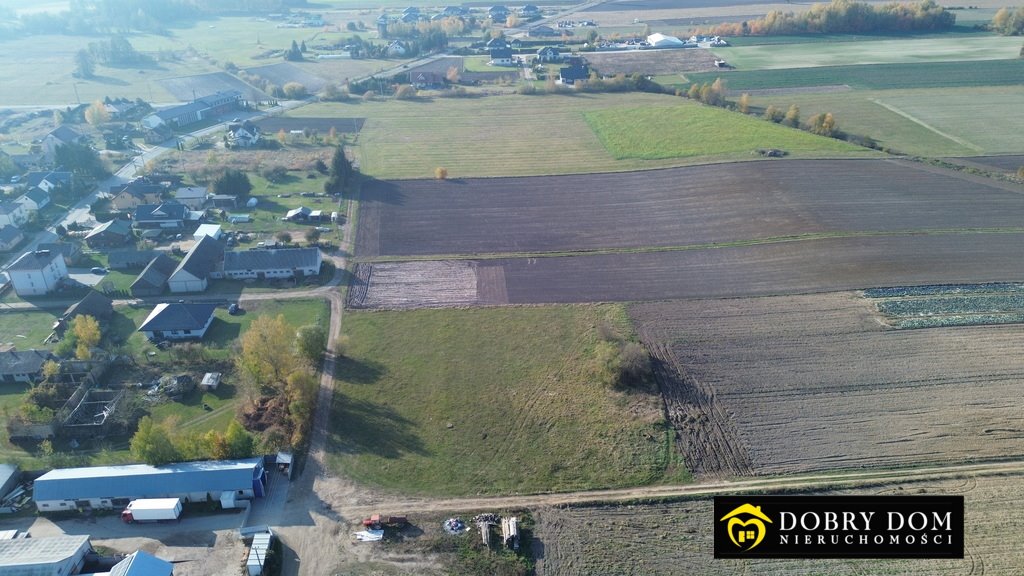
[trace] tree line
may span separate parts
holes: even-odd
[[[1024,34],[1024,7],[1019,7],[1014,10],[1004,7],[998,10],[994,16],[990,25],[991,30],[1003,35],[1020,35]],[[1024,46],[1020,54],[1024,57]]]
[[[733,36],[811,34],[841,34],[938,31],[951,29],[955,24],[956,15],[931,0],[922,0],[916,3],[895,3],[878,5],[852,0],[833,0],[827,4],[815,4],[809,10],[800,13],[773,11],[758,19],[734,23],[726,23],[713,27],[709,32],[716,35]]]

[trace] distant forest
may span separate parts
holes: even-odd
[[[66,11],[29,13],[18,16],[13,9],[0,7],[0,35],[8,36],[46,34],[86,35],[120,33],[134,31],[164,34],[168,32],[167,26],[200,18],[206,15],[257,12],[270,12],[304,7],[307,0],[70,0],[70,9]]]
[[[815,4],[809,10],[800,13],[773,11],[759,19],[735,23],[722,24],[712,29],[711,33],[724,36],[826,34],[862,34],[937,31],[948,30],[954,26],[956,16],[931,0],[922,0],[916,3],[894,3],[882,5],[870,4],[853,0],[833,0],[828,4]]]

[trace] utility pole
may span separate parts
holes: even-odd
[[[75,94],[77,103],[81,106],[81,102],[77,88],[77,82],[73,82],[73,87]]]

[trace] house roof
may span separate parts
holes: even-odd
[[[23,210],[22,205],[18,203],[10,201],[0,202],[0,215],[6,215],[14,213]]]
[[[246,250],[224,252],[224,272],[239,271],[272,270],[305,268],[316,266],[320,256],[318,248],[288,248],[282,249]]]
[[[508,41],[503,37],[497,37],[491,39],[486,43],[486,47],[490,49],[497,48],[505,47],[509,47]]]
[[[205,187],[195,186],[197,187],[182,187],[177,189],[174,195],[178,200],[187,199],[205,199],[207,194],[207,188]]]
[[[575,66],[563,67],[560,68],[560,77],[563,81],[567,80],[571,81],[588,79],[590,74],[589,67],[586,65],[573,65]]]
[[[132,289],[149,287],[154,288],[160,288],[164,286],[169,278],[176,268],[178,263],[166,255],[161,253],[154,257],[131,285]]]
[[[205,461],[170,464],[158,467],[143,464],[59,469],[48,472],[36,480],[34,486],[34,497],[35,501],[83,499],[98,497],[125,497],[136,498],[159,497],[166,494],[251,489],[253,479],[262,465],[262,458],[257,457],[243,460]]]
[[[76,257],[80,254],[81,250],[78,244],[67,242],[44,242],[37,245],[37,250],[46,250],[58,252],[63,255],[67,261]]]
[[[173,565],[168,562],[141,550],[131,554],[111,568],[109,576],[171,576],[173,571]]]
[[[57,536],[38,538],[22,538],[0,541],[0,567],[11,567],[24,566],[23,570],[42,564],[54,564],[73,558],[81,549],[90,547],[88,535],[62,535]],[[34,569],[31,573],[35,574]]]
[[[122,193],[127,193],[137,198],[143,198],[148,195],[159,195],[163,192],[164,188],[160,183],[152,181],[142,176],[122,185],[111,187],[110,192],[115,195],[119,195]]]
[[[20,270],[29,271],[42,269],[58,258],[62,258],[62,254],[56,251],[44,250],[37,250],[33,252],[26,252],[7,268],[10,271],[16,271]]]
[[[84,136],[73,129],[66,125],[61,125],[56,128],[47,134],[47,136],[52,136],[63,143],[67,144],[76,142]]]
[[[82,299],[68,308],[63,315],[64,319],[69,319],[75,316],[82,315],[90,315],[97,319],[101,319],[109,317],[113,312],[113,301],[106,296],[94,290],[90,290]]]
[[[54,186],[63,185],[70,185],[72,177],[71,172],[65,171],[34,171],[27,174],[24,182],[29,188],[39,187],[44,181],[49,183]]]
[[[505,47],[499,48],[494,48],[490,50],[490,59],[512,59],[512,53],[511,48]]]
[[[550,46],[546,46],[538,49],[537,54],[540,55],[557,55],[561,53],[558,48]]]
[[[20,351],[12,350],[4,352],[0,352],[0,374],[32,374],[37,373],[41,370],[44,363],[54,357],[48,350],[43,350],[29,349],[31,350]]]
[[[156,252],[152,250],[119,250],[107,253],[109,267],[114,268],[127,268],[135,266],[142,266],[154,258]]]
[[[194,236],[210,236],[216,238],[220,235],[221,231],[221,225],[215,224],[209,223],[211,224],[202,224],[198,227],[194,233]]]
[[[180,271],[185,271],[197,278],[205,278],[216,269],[223,257],[224,251],[222,244],[210,236],[203,235],[194,245],[172,274],[176,274]]]
[[[300,206],[300,207],[290,210],[286,214],[285,218],[290,219],[296,216],[300,215],[307,216],[311,213],[310,209],[304,206]]]
[[[159,204],[145,204],[137,206],[133,220],[139,221],[143,220],[150,221],[166,221],[185,220],[187,213],[187,206],[174,202],[166,202]]]
[[[0,244],[9,244],[14,242],[22,237],[22,232],[17,227],[9,225],[0,226]]]
[[[144,332],[190,330],[199,330],[205,327],[216,308],[216,304],[202,303],[161,303],[156,306],[139,328],[138,332]]]
[[[209,108],[208,104],[197,101],[157,111],[153,114],[165,122],[172,120],[189,113],[197,113]]]
[[[45,191],[39,188],[32,188],[23,194],[23,196],[33,201],[37,205],[45,202],[49,200],[49,194]]]
[[[104,233],[120,235],[126,237],[132,234],[130,221],[115,218],[92,229],[84,238],[89,239]]]

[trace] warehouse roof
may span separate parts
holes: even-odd
[[[27,566],[60,562],[71,558],[84,546],[89,546],[89,535],[63,535],[59,536],[40,538],[22,538],[0,541],[0,567]]]
[[[251,489],[255,471],[262,463],[262,457],[241,460],[192,462],[172,464],[157,467],[148,465],[128,465],[59,469],[47,473],[37,479],[34,485],[34,499],[38,501],[125,497],[130,498],[148,498],[188,492],[202,492],[228,490]]]
[[[320,257],[318,248],[292,248],[290,249],[265,249],[234,251],[225,252],[223,268],[225,272],[290,269],[307,268],[317,266]]]

